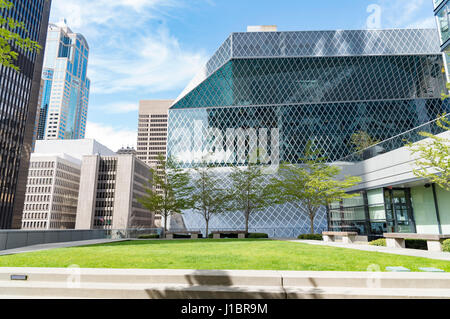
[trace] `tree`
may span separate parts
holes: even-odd
[[[206,236],[209,236],[209,222],[213,216],[226,212],[229,200],[229,197],[227,193],[223,188],[219,187],[220,183],[219,178],[213,173],[213,167],[207,164],[205,160],[203,163],[194,169],[196,176],[192,181],[193,189],[191,199],[192,207],[194,211],[202,215],[205,221],[206,229]]]
[[[352,134],[351,138],[351,142],[354,146],[356,151],[359,152],[364,150],[378,143],[381,142],[371,137],[366,131],[361,130]]]
[[[273,201],[278,204],[292,203],[299,209],[305,208],[309,216],[311,233],[314,234],[314,221],[316,214],[320,208],[340,199],[354,197],[355,195],[347,194],[346,190],[351,187],[356,185],[362,180],[358,177],[350,177],[346,176],[343,180],[336,180],[341,171],[339,167],[328,165],[323,158],[318,155],[318,152],[312,152],[310,142],[305,148],[305,158],[301,159],[304,164],[302,165],[286,164],[288,163],[281,164],[277,176],[272,179],[270,186],[271,193],[273,197]]]
[[[21,36],[21,34],[28,34],[25,24],[10,17],[5,18],[0,16],[0,65],[11,68],[19,72],[19,66],[14,65],[13,61],[17,60],[19,55],[18,48],[26,52],[39,52],[42,48],[36,41],[32,41],[30,38]],[[12,2],[5,0],[0,0],[0,10],[11,10],[13,6]]]
[[[230,175],[232,182],[231,190],[229,190],[230,204],[232,210],[236,211],[240,211],[244,214],[245,220],[245,231],[247,235],[248,233],[250,216],[254,213],[262,210],[272,205],[271,199],[272,197],[269,192],[268,186],[265,180],[263,170],[262,172],[263,166],[256,164],[249,163],[248,166],[242,167],[234,166]]]
[[[420,132],[419,134],[424,137],[431,139],[428,141],[424,141],[414,144],[410,143],[407,145],[412,154],[418,154],[420,158],[415,161],[415,165],[419,168],[412,171],[418,177],[425,178],[431,182],[436,184],[445,189],[450,191],[450,139],[448,138],[440,137],[427,132]],[[446,113],[436,120],[436,125],[445,130],[450,131],[450,121],[447,117]],[[432,169],[435,172],[431,172]]]
[[[163,155],[159,155],[157,167],[156,169],[152,168],[150,169],[152,177],[151,176],[150,183],[151,187],[146,189],[147,194],[138,200],[145,208],[164,217],[164,230],[167,231],[167,221],[169,216],[173,216],[175,214],[181,214],[182,210],[189,208],[190,201],[189,198],[192,189],[189,185],[189,173],[182,169],[178,168],[174,160],[170,158],[166,161]]]

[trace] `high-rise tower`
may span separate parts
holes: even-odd
[[[80,34],[72,32],[65,20],[61,20],[58,24],[49,24],[42,77],[41,97],[39,114],[40,116],[36,131],[37,140],[72,139],[83,139],[85,136],[90,84],[87,74],[89,47],[85,38]]]
[[[28,169],[31,146],[35,121],[36,109],[38,102],[43,56],[43,49],[40,54],[27,52],[13,47],[19,54],[16,64],[21,71],[17,71],[0,66],[0,229],[20,228]],[[49,15],[51,0],[11,0],[13,8],[0,10],[0,15],[4,18],[10,17],[19,21],[23,22],[27,31],[26,36],[37,42],[44,48]]]

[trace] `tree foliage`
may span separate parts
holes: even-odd
[[[418,177],[425,178],[431,182],[436,184],[445,189],[450,191],[450,139],[437,136],[427,132],[420,132],[419,134],[424,137],[430,139],[427,141],[422,141],[415,144],[409,143],[408,146],[412,154],[416,154],[420,157],[414,162],[418,168],[413,170],[413,173]],[[448,131],[450,130],[450,121],[445,113],[443,116],[439,117],[435,124],[441,128]]]
[[[156,214],[160,214],[164,219],[164,228],[167,232],[167,221],[169,217],[175,214],[180,214],[185,209],[189,208],[190,202],[189,196],[191,195],[192,187],[189,186],[189,173],[182,169],[178,168],[174,160],[170,158],[166,161],[163,155],[159,155],[158,160],[157,169],[150,168],[152,176],[149,182],[151,186],[146,189],[146,195],[138,199],[142,206]]]
[[[245,220],[245,230],[248,235],[249,223],[251,215],[272,205],[272,196],[264,177],[263,166],[261,165],[249,163],[248,166],[242,167],[234,166],[230,175],[230,177],[232,184],[229,194],[231,210],[240,211],[243,213]]]
[[[339,167],[328,165],[323,157],[319,156],[317,151],[313,152],[311,149],[311,143],[308,143],[305,150],[305,157],[300,160],[305,164],[299,165],[284,163],[280,166],[277,176],[272,179],[270,187],[270,191],[273,197],[273,201],[278,204],[291,203],[295,205],[298,209],[306,209],[310,219],[310,225],[311,233],[314,234],[314,219],[319,209],[343,198],[350,198],[356,195],[347,194],[347,189],[356,185],[362,180],[358,177],[353,177],[347,176],[340,180],[336,179],[341,172]]]
[[[223,213],[227,211],[230,198],[226,190],[220,187],[220,181],[215,172],[212,166],[204,161],[194,169],[195,173],[191,183],[193,188],[191,198],[191,205],[194,211],[202,215],[205,221],[206,229],[206,237],[209,233],[209,222],[215,215]]]
[[[18,50],[23,50],[25,52],[39,52],[42,48],[37,42],[32,40],[28,37],[22,36],[28,34],[25,24],[10,17],[5,18],[0,16],[0,64],[13,69],[19,72],[19,67],[13,63],[18,59],[19,54]],[[13,6],[12,2],[5,0],[0,0],[0,10],[11,10]]]
[[[362,151],[380,142],[369,135],[366,131],[361,130],[356,132],[351,136],[351,142],[354,146],[356,152]]]

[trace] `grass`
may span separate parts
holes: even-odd
[[[235,269],[248,270],[287,270],[310,271],[366,271],[371,264],[379,265],[383,272],[387,266],[403,266],[417,272],[420,267],[435,267],[450,272],[450,262],[431,259],[363,251],[325,246],[318,246],[298,243],[268,240],[254,240],[250,239],[242,240],[208,240],[143,241],[133,241],[58,249],[14,255],[0,256],[0,267],[67,267],[73,265],[77,265],[83,268],[154,269],[216,269],[231,270]]]

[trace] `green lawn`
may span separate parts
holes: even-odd
[[[374,264],[379,265],[383,272],[387,266],[403,266],[414,271],[419,271],[419,267],[435,267],[450,272],[450,262],[405,256],[305,244],[270,240],[186,240],[164,241],[133,241],[78,247],[57,249],[46,251],[5,256],[0,256],[0,267],[67,267],[74,264],[84,268],[115,268],[128,269],[132,268],[151,269],[231,269],[325,271],[367,271],[368,266]]]

